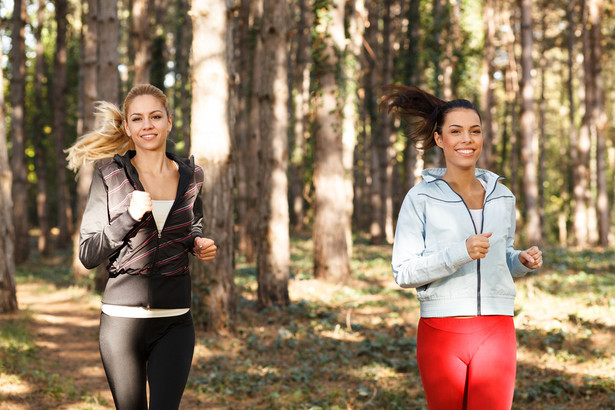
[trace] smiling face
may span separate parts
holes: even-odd
[[[464,108],[460,108],[448,112],[441,128],[441,133],[436,132],[434,136],[436,144],[443,150],[446,163],[448,169],[459,169],[461,170],[474,169],[477,161],[482,151],[483,139],[480,116],[473,110]]]
[[[172,128],[172,122],[163,104],[155,97],[151,95],[141,95],[134,98],[127,107],[124,125],[126,132],[133,142],[137,151],[143,150],[154,151],[160,150],[165,151],[167,137]]]

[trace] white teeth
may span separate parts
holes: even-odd
[[[475,151],[470,149],[469,149],[466,149],[462,150],[456,150],[460,153],[465,154],[471,154]]]

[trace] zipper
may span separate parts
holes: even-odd
[[[470,217],[475,234],[483,233],[484,223],[484,216],[485,206],[488,198],[495,190],[496,184],[493,188],[489,193],[485,192],[485,197],[483,202],[483,206],[481,212],[481,221],[480,232],[478,232],[473,220],[471,212],[469,208],[461,195],[456,192],[450,185],[448,182],[441,178],[437,179],[442,181],[450,188],[452,192],[456,194],[464,205]],[[481,269],[480,258],[476,260],[477,264],[477,315],[480,316],[482,312],[481,299]],[[498,181],[501,177],[498,177]]]

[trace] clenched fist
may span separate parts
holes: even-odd
[[[212,239],[206,238],[196,237],[194,243],[194,254],[199,260],[206,261],[210,261],[214,259],[217,251],[217,247]]]
[[[466,246],[469,256],[474,259],[484,258],[488,252],[490,245],[488,237],[489,238],[493,233],[484,233],[476,235],[472,235],[466,239]]]
[[[537,269],[541,267],[543,263],[542,257],[542,253],[537,246],[533,246],[526,250],[522,251],[519,255],[519,259],[521,263],[530,269]]]
[[[136,220],[140,221],[145,214],[152,211],[152,204],[151,195],[147,192],[135,190],[132,195],[132,196],[128,210],[131,216]]]

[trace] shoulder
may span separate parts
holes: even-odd
[[[109,160],[100,165],[97,170],[97,173],[101,175],[102,178],[106,180],[116,175],[124,172],[123,166],[114,160]]]

